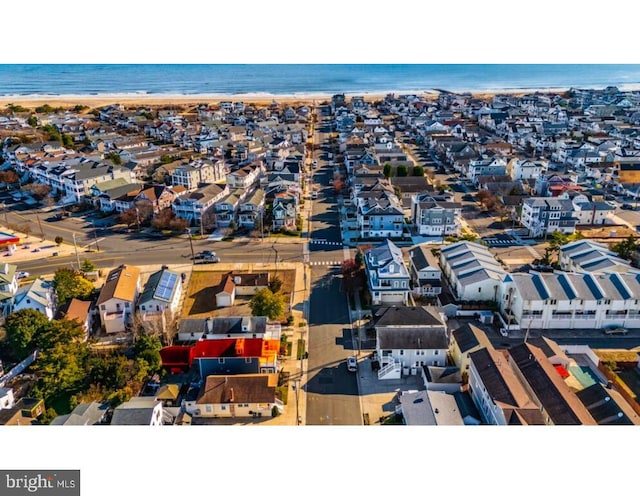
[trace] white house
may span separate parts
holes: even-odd
[[[20,287],[15,295],[12,310],[13,312],[24,309],[31,308],[36,310],[43,314],[50,320],[52,320],[55,312],[55,297],[52,282],[38,278],[30,284]]]
[[[563,271],[592,272],[609,272],[613,271],[622,272],[626,272],[633,271],[629,262],[621,258],[614,252],[609,249],[607,245],[589,240],[579,240],[564,245],[560,247],[558,256],[560,267]]]
[[[134,266],[126,265],[121,265],[109,273],[98,297],[96,304],[98,308],[102,326],[108,334],[123,332],[127,330],[132,321],[135,303],[141,288],[141,284],[140,269]]]
[[[435,296],[441,293],[442,287],[441,279],[442,273],[436,256],[431,252],[431,248],[427,245],[423,244],[412,248],[409,252],[409,265],[414,292],[422,296]]]
[[[440,265],[447,280],[453,292],[460,301],[480,301],[497,300],[498,288],[506,272],[500,263],[496,261],[486,246],[466,241],[462,241],[441,248]]]
[[[548,165],[547,161],[541,160],[535,160],[512,158],[507,165],[507,173],[514,181],[521,180],[536,179],[547,170]]]
[[[567,273],[563,272],[547,273],[530,272],[508,274],[501,285],[500,298],[501,317],[506,325],[518,326],[523,329],[602,329],[613,326],[622,326],[632,329],[640,328],[640,282],[636,273]]]
[[[482,417],[484,423],[491,425],[545,425],[544,420],[539,410],[510,366],[507,358],[491,346],[487,346],[469,354],[468,384],[470,394]]]
[[[171,317],[176,315],[183,289],[182,286],[182,278],[180,273],[167,269],[162,269],[150,275],[138,300],[137,307],[143,319],[158,317],[168,312]]]
[[[374,313],[373,324],[376,330],[376,352],[380,367],[378,374],[378,379],[396,379],[402,376],[419,374],[423,366],[445,366],[449,339],[444,318],[435,307],[412,307],[396,306],[394,307],[382,307]]]
[[[5,314],[11,310],[11,304],[18,289],[17,266],[12,264],[5,263],[0,265],[0,306]]]
[[[0,410],[5,409],[9,409],[13,407],[15,403],[15,400],[13,388],[0,387]]]

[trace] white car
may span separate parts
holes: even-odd
[[[355,356],[349,356],[347,360],[347,367],[348,371],[352,372],[356,372],[357,370],[357,361]]]
[[[29,272],[23,271],[19,271],[17,275],[17,278],[20,279],[26,278],[30,276]]]

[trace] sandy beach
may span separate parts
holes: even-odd
[[[109,94],[89,95],[85,94],[71,95],[8,95],[0,96],[0,109],[10,104],[17,104],[30,109],[46,104],[55,107],[72,107],[78,105],[85,105],[91,108],[97,108],[117,103],[127,106],[145,106],[156,107],[170,105],[177,105],[218,104],[223,101],[239,101],[260,106],[265,106],[275,102],[294,105],[311,104],[330,100],[334,93],[289,94],[291,95],[258,93],[238,94],[196,94],[192,95],[178,94],[128,94]],[[571,88],[520,88],[518,89],[497,89],[477,91],[450,91],[454,93],[469,93],[475,98],[490,100],[497,94],[508,94],[516,96],[521,96],[530,93],[548,93],[559,94],[567,91]],[[381,100],[388,94],[392,93],[396,95],[416,95],[429,99],[436,99],[439,93],[438,89],[426,89],[422,91],[397,91],[391,90],[373,93],[344,93],[347,98],[357,95],[362,97],[369,102]],[[640,85],[627,85],[618,87],[623,91],[640,91]]]

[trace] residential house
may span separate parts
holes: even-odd
[[[501,286],[500,299],[501,314],[521,329],[602,329],[613,326],[622,326],[632,329],[640,328],[640,282],[636,273],[616,272],[599,273],[573,272],[540,273],[532,271],[528,273],[513,273],[506,276]]]
[[[298,205],[298,201],[295,195],[288,193],[278,193],[273,200],[271,211],[272,221],[272,230],[275,231],[284,230],[293,231],[297,229]]]
[[[508,352],[508,361],[514,373],[526,388],[537,409],[542,414],[545,425],[597,425],[595,420],[573,391],[568,386],[541,349],[529,343],[522,343],[510,348]]]
[[[252,229],[257,228],[263,230],[263,221],[265,202],[265,190],[258,188],[239,204],[238,219],[238,226]]]
[[[402,250],[388,239],[365,253],[365,267],[368,285],[373,305],[383,304],[388,305],[399,304],[406,305],[408,300],[408,294],[410,290],[410,276],[403,259]]]
[[[109,334],[117,333],[126,331],[132,323],[135,303],[141,288],[140,268],[123,264],[109,272],[97,300],[96,304],[100,317],[102,328]]]
[[[121,213],[130,208],[135,200],[135,196],[143,189],[141,183],[129,183],[125,179],[122,178],[97,184],[92,186],[90,190],[90,202],[102,212],[111,212],[115,211]]]
[[[463,301],[497,301],[498,289],[502,280],[506,273],[502,266],[493,256],[484,245],[466,241],[461,241],[441,248],[440,263],[443,273],[457,299]]]
[[[14,392],[13,388],[0,387],[0,410],[13,408],[15,401]]]
[[[51,281],[47,281],[41,278],[38,278],[30,283],[19,287],[14,297],[12,308],[12,313],[27,308],[36,310],[46,316],[49,320],[53,319],[55,311],[55,296],[53,286]]]
[[[151,274],[148,279],[137,301],[136,307],[143,321],[158,319],[163,319],[172,318],[177,315],[179,305],[183,291],[182,278],[180,273],[165,268]]]
[[[2,312],[6,314],[11,310],[11,306],[14,297],[18,290],[17,266],[12,264],[5,263],[0,265],[0,307],[2,308]]]
[[[211,184],[203,186],[181,196],[174,201],[172,208],[177,217],[183,218],[187,220],[193,225],[199,225],[203,220],[203,216],[213,209],[214,205],[228,194],[229,190],[226,185]]]
[[[398,238],[402,236],[404,224],[404,210],[391,185],[385,180],[379,180],[370,186],[364,186],[359,190],[354,190],[354,203],[357,207],[356,218],[362,238]]]
[[[469,163],[467,169],[467,177],[475,184],[477,184],[477,177],[484,175],[506,175],[507,165],[506,160],[500,157],[494,157],[496,158],[474,160]]]
[[[71,413],[57,416],[51,421],[50,425],[78,426],[95,425],[100,425],[104,423],[106,418],[109,405],[105,403],[100,403],[96,401],[85,403],[81,403],[75,407]]]
[[[409,267],[413,288],[415,293],[421,296],[432,297],[441,293],[442,287],[441,279],[442,273],[438,262],[438,258],[431,252],[431,248],[426,243],[412,248],[409,252]]]
[[[250,337],[255,338],[273,340],[280,340],[281,332],[281,324],[278,322],[269,322],[266,316],[237,317],[233,316],[231,317],[219,317],[215,318],[209,317],[205,319],[199,318],[184,318],[180,320],[178,338],[181,341],[194,341],[202,339],[217,339]]]
[[[474,352],[487,347],[492,347],[488,337],[484,331],[471,323],[466,323],[454,330],[451,334],[452,337],[449,350],[452,361],[460,371],[468,374],[470,363],[469,355]]]
[[[483,423],[491,425],[545,425],[544,419],[537,406],[530,397],[527,390],[512,369],[506,356],[491,346],[487,346],[469,353],[468,384],[470,394],[482,417]]]
[[[425,236],[433,236],[442,237],[450,235],[459,235],[461,224],[462,205],[456,202],[436,201],[430,193],[418,194],[412,198],[411,220],[414,225],[417,234]]]
[[[119,405],[114,409],[110,424],[111,425],[144,426],[163,426],[163,403],[152,397],[133,397],[128,401]]]
[[[223,278],[222,282],[217,290],[215,295],[216,299],[216,307],[220,308],[225,307],[229,307],[233,306],[235,302],[236,292],[236,286],[233,279],[232,275],[228,275]]]
[[[537,179],[537,178],[546,171],[548,164],[546,161],[514,158],[508,162],[506,172],[514,181],[519,180]]]
[[[640,425],[640,417],[635,411],[616,389],[612,388],[608,388],[601,384],[597,383],[575,393],[578,398],[587,409],[598,425]]]
[[[604,201],[599,201],[579,200],[576,197],[572,202],[574,209],[574,216],[577,220],[577,225],[600,225],[609,223],[613,223],[613,217],[615,213],[616,207]]]
[[[164,185],[155,185],[143,189],[135,196],[134,200],[135,206],[142,204],[150,206],[154,214],[156,214],[165,209],[170,207],[178,196],[172,187],[168,187]]]
[[[93,328],[93,323],[94,319],[91,307],[92,305],[90,301],[84,301],[74,298],[73,298],[59,309],[59,318],[63,318],[70,321],[75,321],[80,324],[84,333],[84,340],[87,340]]]
[[[396,379],[402,376],[419,374],[423,365],[440,366],[446,365],[446,357],[449,344],[449,338],[444,316],[437,311],[436,307],[413,307],[395,306],[393,307],[382,307],[374,312],[373,325],[376,330],[376,354],[379,362],[378,379]]]
[[[238,189],[234,189],[234,190],[215,204],[215,213],[216,223],[218,227],[229,227],[232,223],[236,223],[236,216],[242,199],[246,193],[246,190]]]
[[[13,426],[18,426],[39,425],[39,419],[45,412],[45,407],[44,400],[36,398],[22,397],[11,408],[0,409],[0,425]]]
[[[398,404],[397,411],[402,414],[404,425],[412,426],[423,425],[435,426],[438,425],[464,425],[463,419],[454,395],[443,392],[427,390],[428,391],[402,391],[398,396],[399,406]]]
[[[556,198],[546,198],[537,197],[533,198],[528,198],[523,201],[520,223],[529,230],[530,237],[540,237],[555,231],[559,231],[563,233],[570,234],[574,232],[578,219],[575,215],[573,203],[569,200],[564,200]]]
[[[611,251],[607,245],[588,240],[579,240],[564,245],[560,247],[558,257],[560,268],[564,271],[587,272],[631,272],[631,266],[629,262],[620,258],[616,253]]]
[[[228,173],[226,176],[227,183],[230,189],[241,189],[247,191],[249,191],[253,189],[265,172],[264,165],[261,163],[254,163],[243,167],[233,172]]]
[[[274,406],[281,414],[284,410],[283,404],[276,396],[276,390],[278,383],[278,374],[273,373],[269,374],[214,375],[207,376],[195,399],[188,398],[185,404],[185,410],[195,418],[246,418],[271,416]]]

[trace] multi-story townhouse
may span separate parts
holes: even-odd
[[[368,285],[373,305],[380,305],[407,304],[410,287],[410,277],[409,272],[404,262],[401,249],[388,239],[365,253],[365,266]]]
[[[238,226],[242,227],[263,229],[264,218],[265,192],[263,189],[257,188],[250,196],[240,203],[238,218]]]
[[[186,219],[193,224],[201,223],[203,214],[213,207],[214,204],[223,198],[230,192],[226,185],[210,184],[197,189],[181,196],[174,201],[172,208],[178,217]]]
[[[588,272],[628,272],[632,271],[630,263],[623,259],[613,252],[604,244],[588,240],[579,240],[564,245],[560,247],[558,256],[560,267],[563,271]]]
[[[134,307],[136,300],[141,289],[140,268],[128,265],[122,265],[110,271],[97,299],[96,305],[99,312],[101,324],[104,330],[108,333],[117,333],[126,331],[133,321]]]
[[[253,189],[265,172],[264,164],[260,163],[255,163],[243,167],[226,175],[226,180],[230,189],[238,189],[249,190]]]
[[[435,296],[441,293],[442,287],[441,279],[442,273],[436,256],[431,252],[431,248],[424,243],[413,248],[409,252],[409,267],[414,290],[423,296]]]
[[[205,160],[195,160],[176,168],[171,177],[172,184],[175,186],[180,185],[185,187],[188,191],[192,191],[203,185],[223,182],[225,178],[225,165],[223,161],[219,160]]]
[[[555,231],[569,234],[575,232],[575,227],[578,221],[574,211],[574,206],[571,200],[565,200],[554,198],[544,198],[537,197],[524,200],[522,210],[520,221],[529,231],[529,235],[533,237],[540,237]]]
[[[416,195],[412,199],[411,220],[417,234],[425,236],[440,236],[455,235],[459,234],[461,225],[462,205],[456,202],[437,201],[428,193]]]
[[[548,165],[547,161],[539,160],[534,160],[513,158],[508,162],[506,172],[514,180],[525,180],[538,178],[542,173],[546,172]]]
[[[466,241],[461,241],[442,248],[440,256],[440,265],[444,275],[454,295],[461,301],[497,301],[499,293],[499,287],[506,273],[501,264],[497,262],[486,246]]]
[[[635,273],[563,273],[543,273],[531,272],[507,274],[501,285],[500,300],[501,315],[506,327],[525,329],[601,329],[613,326],[621,326],[629,328],[640,328],[640,276]]]
[[[505,159],[500,157],[494,157],[496,158],[474,160],[470,162],[467,167],[467,176],[472,182],[477,183],[477,177],[483,175],[506,175],[507,163]]]

